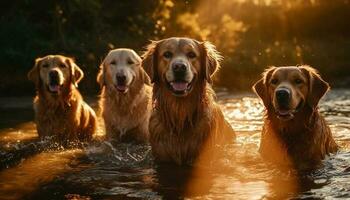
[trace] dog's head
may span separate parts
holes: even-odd
[[[143,66],[153,82],[157,85],[163,84],[176,96],[185,96],[189,94],[195,84],[206,80],[211,83],[213,74],[218,70],[221,57],[215,49],[214,45],[208,42],[199,42],[193,39],[185,38],[169,38],[158,41],[153,41],[147,48],[147,50],[143,56],[142,66]]]
[[[136,52],[130,49],[117,49],[110,51],[103,61],[100,67],[100,71],[97,77],[97,81],[102,88],[105,84],[108,87],[112,88],[123,94],[127,93],[131,85],[135,82],[139,80],[143,83],[150,84],[150,81],[148,76],[140,65],[141,65],[141,59]]]
[[[327,91],[329,87],[328,83],[323,80],[319,75],[316,70],[308,66],[288,66],[286,67],[272,67],[266,70],[263,75],[263,78],[258,81],[253,87],[253,89],[260,98],[262,99],[265,106],[268,110],[271,109],[277,116],[280,120],[289,120],[294,118],[294,114],[303,109],[305,105],[310,107],[313,109],[317,107],[319,101]]]
[[[77,66],[72,58],[67,57],[60,55],[49,55],[44,57],[35,59],[34,67],[29,71],[28,75],[28,79],[34,82],[38,90],[43,89],[44,91],[53,95],[58,95],[64,90],[68,88],[72,85],[77,88],[77,84],[80,82],[84,75],[81,69]]]

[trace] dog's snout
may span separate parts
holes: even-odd
[[[124,84],[126,81],[126,76],[123,74],[117,74],[116,77],[117,83],[120,84]]]
[[[59,79],[59,75],[58,71],[54,70],[50,71],[49,74],[50,84],[58,84]]]
[[[58,76],[58,72],[55,70],[53,70],[49,72],[50,79],[51,78],[57,78]]]
[[[284,105],[288,104],[288,103],[290,99],[291,95],[289,90],[285,88],[281,88],[281,89],[276,90],[276,98],[278,102],[280,105]]]
[[[176,62],[178,63],[174,63],[172,66],[173,71],[176,73],[182,73],[186,71],[187,69],[187,68],[186,64],[185,64],[181,62]]]

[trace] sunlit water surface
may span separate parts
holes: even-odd
[[[33,116],[31,105],[31,98],[0,98],[0,168],[0,199],[176,199],[180,198],[199,199],[315,199],[350,198],[350,90],[333,90],[321,101],[320,110],[326,118],[337,142],[342,148],[336,155],[332,155],[324,161],[324,167],[311,173],[299,175],[290,170],[280,170],[268,164],[264,163],[257,152],[259,144],[263,113],[263,108],[258,99],[251,93],[232,94],[224,90],[217,90],[218,98],[226,117],[237,133],[237,141],[226,147],[222,156],[213,161],[212,166],[197,166],[195,170],[183,167],[182,168],[170,165],[158,165],[153,162],[150,146],[125,144],[114,145],[104,141],[99,136],[96,142],[86,146],[82,149],[63,149],[46,141],[38,141],[34,124],[32,120]],[[98,135],[105,134],[101,124],[98,131]],[[96,108],[96,100],[92,99],[88,101]]]

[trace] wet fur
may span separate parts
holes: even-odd
[[[150,115],[152,107],[151,101],[152,95],[152,89],[150,85],[150,81],[148,76],[142,68],[138,67],[134,81],[126,94],[119,94],[112,85],[103,83],[103,78],[105,71],[105,66],[103,62],[97,79],[102,87],[99,104],[105,124],[107,138],[114,139],[120,142],[129,142],[144,143],[148,142],[149,132],[149,127],[148,129]]]
[[[64,84],[62,93],[55,97],[50,94],[40,80],[39,71],[40,59],[37,59],[34,67],[28,74],[29,79],[35,82],[37,90],[37,95],[34,99],[34,104],[35,118],[38,134],[41,139],[47,136],[51,136],[56,140],[62,144],[68,144],[69,142],[82,141],[90,141],[96,130],[96,116],[94,111],[84,102],[82,97],[75,86],[81,79],[83,75],[82,71],[75,65],[72,59],[66,57],[60,56],[63,59],[67,59],[72,72],[68,82]],[[74,80],[74,73],[79,78]]]
[[[200,159],[213,153],[213,147],[217,144],[222,144],[234,139],[234,133],[231,127],[224,117],[219,105],[215,103],[214,96],[214,92],[208,82],[211,81],[211,77],[219,66],[219,56],[216,51],[210,43],[200,43],[202,60],[201,65],[201,69],[193,89],[187,96],[179,98],[174,96],[159,77],[157,55],[159,41],[151,43],[143,57],[143,65],[150,76],[154,83],[153,90],[153,96],[154,108],[150,120],[150,141],[153,153],[157,161],[166,162],[174,162],[179,165],[186,164],[191,164]]]
[[[255,84],[253,88],[255,91],[263,100],[266,110],[260,146],[260,153],[265,159],[278,164],[288,165],[300,170],[306,170],[315,168],[320,165],[325,156],[337,151],[338,147],[334,140],[330,129],[323,116],[321,116],[318,110],[318,102],[319,100],[329,88],[328,84],[321,79],[316,70],[307,66],[299,66],[300,69],[307,74],[309,85],[309,91],[307,95],[308,102],[304,106],[297,114],[296,112],[294,119],[282,123],[277,117],[269,100],[267,90],[267,85],[272,72],[277,68],[274,67],[270,68],[263,73],[263,78]]]

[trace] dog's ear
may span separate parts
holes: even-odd
[[[201,63],[202,69],[204,69],[204,75],[206,80],[210,83],[212,83],[212,78],[215,73],[220,67],[220,62],[222,59],[223,58],[218,51],[217,51],[215,46],[211,43],[207,41],[200,43],[201,47],[201,58],[202,56]]]
[[[140,74],[141,80],[142,80],[144,84],[151,85],[151,80],[147,73],[146,72],[142,67],[140,67],[139,71],[140,69]]]
[[[44,59],[40,58],[37,58],[35,61],[35,63],[32,69],[28,72],[27,76],[30,81],[33,81],[37,89],[38,88],[40,87],[40,72],[39,67],[41,63],[41,61]]]
[[[272,66],[265,70],[263,74],[262,73],[262,78],[255,83],[252,88],[255,93],[260,97],[263,102],[264,105],[267,109],[270,105],[270,98],[268,92],[268,87],[269,81],[273,72],[276,70],[276,69],[277,68]]]
[[[158,53],[158,46],[160,42],[158,41],[151,41],[151,43],[146,47],[146,51],[145,52],[142,56],[142,66],[145,70],[151,80],[152,83],[157,82],[159,79],[157,73],[158,57],[157,59]]]
[[[318,71],[313,68],[312,67],[303,65],[298,67],[307,75],[309,82],[309,89],[307,97],[307,101],[308,105],[312,108],[316,108],[320,100],[325,94],[329,89],[330,87],[328,83],[322,79],[318,72]]]
[[[136,64],[137,65],[138,73],[139,78],[143,84],[150,85],[151,85],[151,81],[150,78],[142,66],[142,60],[140,56],[134,51],[132,51],[134,56],[134,58],[136,61],[135,65]]]
[[[100,85],[100,89],[101,88],[106,85],[105,76],[105,67],[104,65],[105,61],[103,61],[99,67],[99,71],[97,75],[97,79],[96,79],[98,84]]]
[[[70,67],[71,79],[72,84],[77,88],[78,88],[78,84],[82,79],[84,77],[84,73],[83,72],[80,68],[78,65],[77,67],[77,65],[72,58],[66,58],[66,62],[69,66]]]

